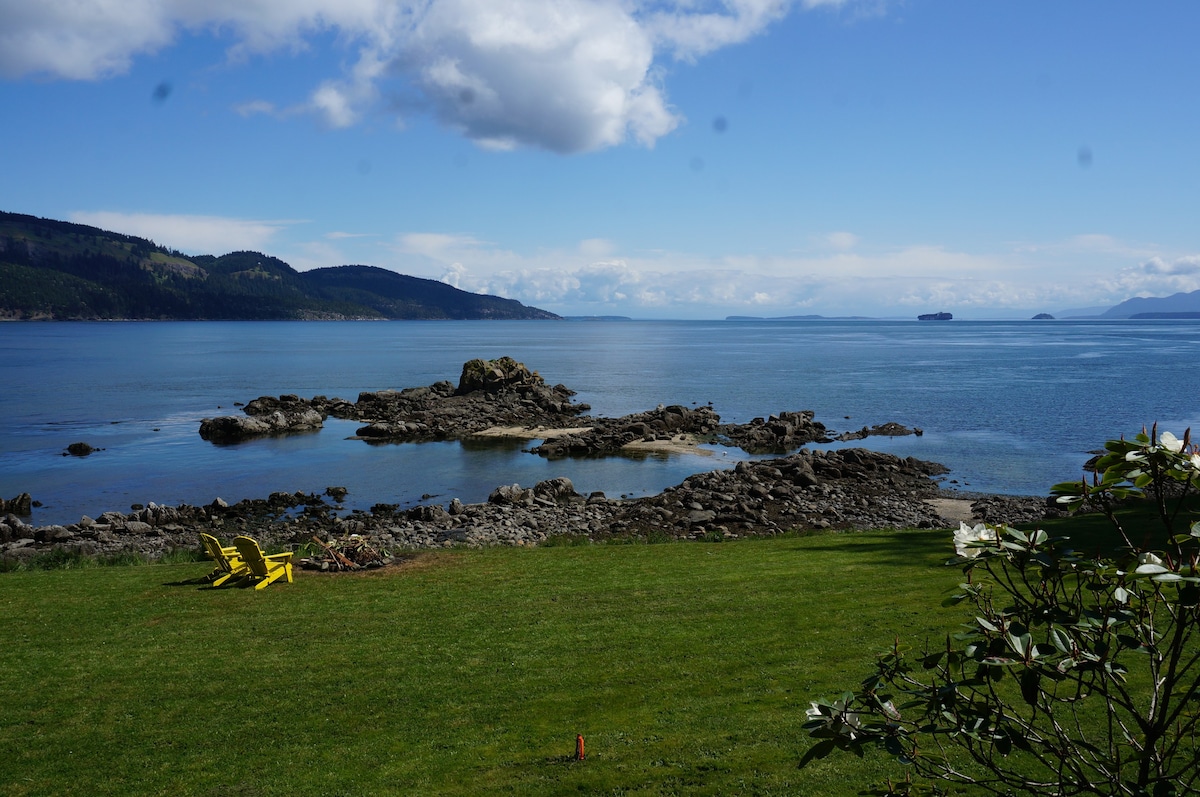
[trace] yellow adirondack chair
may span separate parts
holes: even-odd
[[[238,536],[234,540],[238,553],[248,569],[247,577],[255,582],[255,589],[260,589],[285,576],[289,584],[293,582],[291,557],[291,552],[269,555],[265,556],[255,539],[245,536]]]
[[[208,555],[216,562],[216,568],[205,577],[214,586],[219,586],[232,578],[240,578],[249,575],[250,571],[240,556],[237,548],[232,546],[226,547],[221,546],[218,540],[211,535],[202,532],[198,534]]]

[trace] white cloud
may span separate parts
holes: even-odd
[[[792,4],[791,0],[724,0],[719,4],[707,4],[708,10],[697,10],[702,4],[679,0],[665,9],[647,14],[646,27],[654,37],[672,51],[677,58],[689,60],[729,45],[743,42],[764,30],[769,25],[787,14]],[[806,2],[805,7],[811,7],[812,3]]]
[[[328,77],[313,88],[306,107],[334,127],[353,126],[375,111],[430,112],[443,124],[489,149],[529,146],[564,153],[594,150],[634,141],[649,147],[683,121],[667,100],[658,62],[665,55],[687,61],[756,36],[798,4],[803,9],[869,3],[873,0],[39,0],[32,2],[1,0],[0,5],[0,75],[12,77],[34,74],[73,79],[99,79],[126,71],[135,57],[164,49],[185,33],[211,33],[232,39],[229,55],[234,62],[272,50],[304,50],[313,33],[332,31],[354,54],[344,74]],[[275,103],[258,99],[236,108],[240,114],[275,113]]]
[[[273,116],[278,114],[278,110],[274,104],[263,100],[257,100],[241,103],[233,107],[234,111],[244,117],[248,117],[258,115],[264,115]]]
[[[453,287],[460,288],[462,279],[466,272],[465,268],[459,263],[454,263],[449,265],[441,277],[440,281]]]
[[[210,216],[125,213],[106,211],[81,211],[70,214],[71,221],[153,240],[158,244],[192,254],[213,254],[218,255],[241,250],[263,250],[279,232],[293,222],[283,221],[259,221]]]
[[[125,72],[134,56],[155,51],[169,43],[174,38],[174,25],[153,0],[131,0],[125,2],[24,2],[16,1],[0,3],[0,76],[15,77],[33,72],[71,79],[92,79]]]
[[[945,309],[969,317],[1008,315],[1122,301],[1146,286],[1156,296],[1200,287],[1200,256],[1150,259],[1135,267],[1098,272],[1094,253],[1072,261],[1050,244],[1033,256],[1024,248],[989,254],[963,252],[929,244],[866,251],[857,239],[831,239],[856,246],[854,251],[832,249],[828,238],[820,238],[811,254],[762,256],[736,255],[714,258],[676,252],[621,253],[611,242],[585,241],[575,248],[526,254],[499,247],[464,234],[420,233],[401,236],[392,250],[398,259],[388,265],[406,273],[440,274],[443,281],[465,290],[500,295],[564,314],[626,314],[644,317],[718,317],[730,314],[771,316],[814,313],[825,315],[908,316]]]
[[[325,234],[324,238],[331,240],[336,240],[371,237],[375,235],[368,233],[353,233],[338,231],[333,231]]]
[[[352,97],[353,92],[349,92],[343,87],[331,82],[327,82],[321,85],[312,95],[311,102],[312,107],[321,114],[330,125],[335,128],[345,128],[354,125],[360,118],[359,114],[355,109],[355,104]]]
[[[403,254],[421,256],[439,262],[455,259],[465,253],[474,253],[487,244],[469,236],[438,233],[409,233],[399,236],[395,250]]]
[[[1121,270],[1116,276],[1102,283],[1109,296],[1118,297],[1117,302],[1132,297],[1165,296],[1176,293],[1200,290],[1200,255],[1191,255],[1168,260],[1158,257],[1152,257],[1138,265]]]

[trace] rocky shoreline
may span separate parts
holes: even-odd
[[[431,503],[405,509],[385,503],[346,514],[338,503],[348,493],[342,488],[329,488],[324,494],[282,493],[229,505],[218,498],[206,506],[144,506],[127,513],[109,512],[68,525],[32,527],[10,512],[0,520],[0,559],[18,562],[55,548],[94,557],[134,553],[153,559],[178,548],[196,548],[199,531],[226,540],[247,533],[266,545],[295,547],[309,542],[314,535],[327,540],[359,535],[375,548],[391,552],[464,546],[537,545],[562,534],[594,541],[727,539],[807,531],[876,528],[949,528],[965,517],[948,517],[938,510],[938,501],[967,502],[942,489],[932,477],[945,470],[933,463],[855,448],[836,451],[800,451],[783,458],[740,462],[735,468],[697,474],[655,496],[633,499],[610,499],[600,493],[579,496],[569,479],[559,477],[525,489],[517,484],[498,487],[483,504]],[[985,496],[970,502],[970,517],[977,521],[1023,522],[1058,513],[1042,497]]]
[[[540,376],[509,358],[465,363],[458,387],[444,381],[422,388],[360,394],[356,402],[325,398],[263,397],[246,404],[243,417],[204,419],[200,434],[215,443],[318,428],[327,416],[362,420],[357,436],[368,442],[461,439],[500,428],[545,441],[532,451],[547,458],[610,455],[634,445],[709,442],[782,457],[740,462],[732,469],[696,474],[659,494],[635,499],[610,499],[602,493],[580,496],[569,479],[559,477],[530,486],[498,486],[484,503],[464,504],[457,499],[405,508],[385,503],[347,513],[341,506],[348,490],[331,486],[324,494],[282,493],[229,505],[218,498],[206,506],[137,506],[130,513],[110,512],[69,525],[29,526],[17,514],[28,507],[28,495],[0,508],[0,559],[19,562],[56,547],[94,557],[136,552],[151,559],[178,548],[196,548],[199,531],[226,540],[241,533],[256,537],[263,545],[297,547],[318,537],[329,541],[357,535],[379,550],[394,551],[466,546],[537,545],[563,535],[599,542],[635,539],[724,539],[830,529],[951,527],[961,518],[1016,523],[1056,512],[1043,498],[979,497],[972,504],[941,488],[935,477],[948,471],[939,464],[857,448],[821,450],[802,448],[809,443],[860,439],[871,434],[919,434],[895,423],[834,435],[808,411],[783,412],[745,424],[723,424],[711,407],[662,406],[647,412],[611,419],[585,417],[588,405],[571,403],[573,392],[561,385],[547,386]]]

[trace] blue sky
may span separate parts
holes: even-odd
[[[303,269],[361,262],[512,298],[563,314],[621,314],[645,319],[804,314],[902,316],[945,309],[962,318],[1018,317],[1200,289],[1200,63],[1194,48],[1200,5],[1193,2],[886,0],[318,0],[0,0],[1,209],[85,223],[146,237],[195,255],[255,248]]]

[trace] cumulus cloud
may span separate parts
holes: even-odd
[[[334,128],[352,126],[374,112],[429,112],[443,124],[489,149],[529,146],[562,153],[596,150],[633,141],[649,147],[684,121],[670,105],[662,83],[662,60],[690,61],[758,35],[797,6],[804,9],[869,3],[873,0],[120,0],[0,0],[0,75],[12,78],[32,74],[73,79],[99,79],[126,71],[135,57],[164,49],[184,35],[209,33],[231,39],[231,60],[279,49],[304,50],[312,34],[329,32],[353,54],[343,74],[329,76],[312,89],[306,107]],[[274,103],[259,99],[238,107],[239,114],[274,112]]]
[[[616,244],[584,241],[574,248],[523,255],[465,235],[427,233],[405,235],[397,240],[394,251],[406,259],[392,266],[409,273],[439,273],[443,281],[465,290],[495,294],[566,314],[626,314],[644,317],[684,317],[709,318],[732,314],[772,316],[802,314],[890,316],[908,317],[923,312],[947,310],[983,317],[1103,302],[1110,287],[1100,280],[1083,281],[1046,267],[1044,258],[1030,258],[1020,253],[977,254],[927,244],[865,251],[856,238],[854,251],[832,248],[830,240],[818,239],[812,254],[705,257],[679,252],[620,252]],[[1134,271],[1179,279],[1200,277],[1200,258],[1182,258],[1173,261],[1149,262]]]
[[[1152,257],[1137,265],[1122,270],[1114,277],[1101,283],[1108,294],[1119,301],[1132,297],[1164,296],[1176,293],[1200,290],[1200,255],[1191,255],[1168,260],[1158,256]]]
[[[70,221],[150,239],[162,245],[192,254],[221,254],[242,250],[263,250],[279,232],[291,223],[284,221],[258,221],[211,216],[128,213],[105,211],[81,211],[70,214]]]

